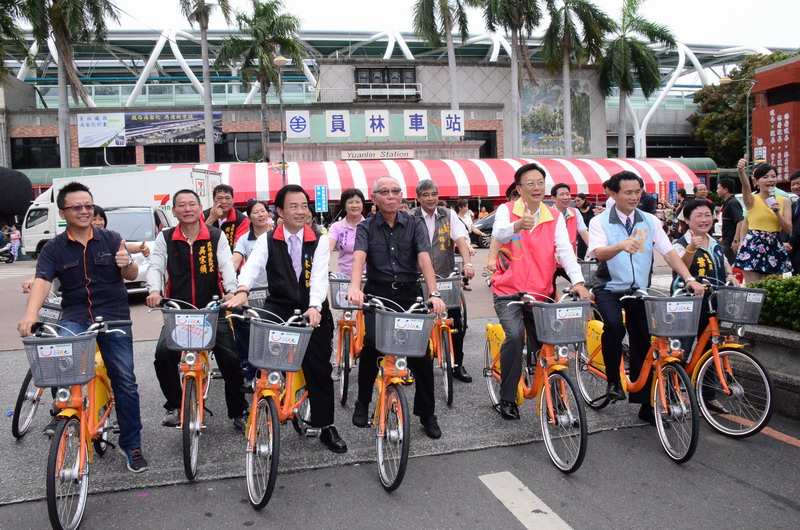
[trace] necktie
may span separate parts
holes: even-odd
[[[301,246],[300,241],[297,235],[294,234],[289,237],[289,251],[296,277],[299,281],[301,270]]]
[[[629,216],[626,220],[625,227],[628,235],[630,236],[632,233],[633,229],[633,225],[632,221],[630,217]]]

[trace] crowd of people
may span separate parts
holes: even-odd
[[[224,384],[227,415],[236,429],[244,430],[248,411],[247,393],[255,370],[247,365],[248,327],[242,324],[230,325],[223,311],[247,304],[252,290],[268,289],[264,308],[285,319],[299,308],[314,329],[302,364],[311,403],[310,425],[319,429],[321,443],[336,454],[348,451],[335,426],[334,394],[330,360],[335,323],[327,300],[331,253],[338,251],[336,273],[350,280],[348,302],[361,307],[367,295],[380,296],[407,310],[422,294],[421,281],[426,284],[432,309],[453,319],[454,377],[467,384],[473,380],[464,363],[464,339],[468,326],[459,308],[446,309],[437,288],[437,277],[449,276],[460,257],[465,288],[476,273],[470,234],[487,236],[475,227],[468,200],[459,200],[454,211],[441,202],[437,184],[430,179],[416,184],[418,206],[412,209],[398,180],[388,176],[377,179],[371,188],[372,210],[366,213],[367,199],[360,189],[342,191],[340,218],[326,230],[315,223],[308,194],[300,185],[286,185],[276,194],[273,213],[266,202],[251,200],[243,214],[234,208],[234,188],[222,184],[213,190],[214,206],[202,212],[200,197],[191,189],[174,192],[172,210],[178,224],[159,233],[152,247],[127,241],[105,227],[107,220],[86,186],[74,182],[60,189],[56,201],[67,229],[42,248],[34,278],[23,286],[30,296],[18,329],[21,336],[27,336],[56,279],[60,284],[63,326],[73,332],[85,330],[99,315],[107,320],[128,320],[130,312],[124,281],[137,277],[139,267],[130,255],[139,251],[149,257],[146,304],[154,309],[167,297],[204,307],[216,297],[222,300],[214,351]],[[621,297],[625,289],[649,287],[655,252],[661,254],[680,282],[699,296],[705,292],[696,275],[738,284],[732,267],[741,268],[748,282],[769,274],[793,271],[800,253],[800,206],[775,193],[776,170],[768,164],[756,165],[748,179],[746,159],[738,163],[744,209],[734,195],[735,181],[722,179],[716,188],[724,204],[718,213],[704,184],[697,184],[691,201],[681,189],[679,204],[671,206],[645,192],[642,178],[626,170],[604,182],[607,201],[592,205],[582,193],[573,198],[567,183],[545,189],[545,171],[533,162],[517,169],[505,202],[496,208],[488,268],[495,310],[506,335],[501,348],[502,381],[499,414],[510,421],[520,418],[516,400],[525,334],[536,343],[531,307],[508,304],[497,297],[525,291],[542,300],[556,297],[556,278],[565,278],[580,299],[593,298],[605,324],[601,342],[607,365],[619,365],[625,333],[629,337],[631,371],[636,374],[651,343],[642,300]],[[134,367],[131,329],[124,335],[103,335],[97,339],[114,389],[120,432],[119,448],[127,455],[127,469],[139,473],[149,467],[142,450],[139,396]],[[163,328],[155,349],[154,368],[164,399],[163,426],[179,424],[181,385],[177,368],[181,353],[168,349]],[[408,360],[416,385],[413,411],[427,436],[437,440],[442,434],[435,411],[433,365],[430,355]],[[352,424],[366,427],[379,354],[375,347],[374,315],[367,313]],[[599,263],[591,294],[586,287],[578,259],[594,259]],[[653,424],[653,410],[644,392],[629,395],[630,401],[640,403],[639,418]],[[616,401],[625,398],[618,371],[609,371],[607,395]],[[722,218],[722,232],[719,242],[712,235],[716,215]],[[792,191],[800,193],[800,171],[791,176]],[[672,230],[669,221],[673,216],[685,227]],[[46,431],[52,433],[56,415]],[[483,206],[477,219],[488,213]]]

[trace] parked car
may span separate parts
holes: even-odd
[[[495,210],[488,215],[481,219],[475,220],[473,224],[479,230],[487,235],[487,237],[483,237],[473,233],[470,234],[471,241],[476,244],[481,248],[489,248],[491,241],[491,236],[494,220]]]

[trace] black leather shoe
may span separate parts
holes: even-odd
[[[501,400],[499,410],[501,417],[507,420],[516,420],[520,419],[519,411],[516,403],[503,400]]]
[[[354,426],[363,428],[368,426],[368,404],[356,401],[354,405],[354,410],[352,418],[352,422]]]
[[[607,394],[608,398],[612,401],[617,401],[625,399],[625,394],[622,388],[621,383],[617,382],[609,382],[607,388]]]
[[[331,451],[338,454],[347,453],[347,446],[338,433],[334,426],[329,426],[322,429],[320,436],[320,441]]]
[[[453,368],[453,377],[465,383],[472,383],[473,379],[467,372],[463,365],[460,365]]]
[[[430,416],[419,419],[427,436],[432,439],[438,439],[442,436],[441,430],[438,424],[437,418],[434,414]]]
[[[638,418],[652,426],[656,426],[654,411],[653,407],[648,404],[642,404],[638,413]]]

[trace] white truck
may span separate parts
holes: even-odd
[[[34,255],[39,253],[46,242],[65,229],[67,223],[60,217],[56,202],[57,193],[66,184],[77,181],[88,186],[93,196],[94,203],[104,208],[108,219],[108,228],[117,231],[128,242],[144,242],[151,246],[160,230],[176,225],[176,221],[171,212],[173,194],[180,189],[190,189],[196,191],[200,197],[203,210],[214,204],[211,194],[214,187],[222,182],[221,175],[213,171],[185,168],[52,179],[52,187],[37,198],[30,207],[23,222],[22,237],[22,250],[25,254]],[[133,256],[139,265],[139,274],[136,280],[125,283],[130,293],[145,292],[145,279],[148,262],[140,253]]]

